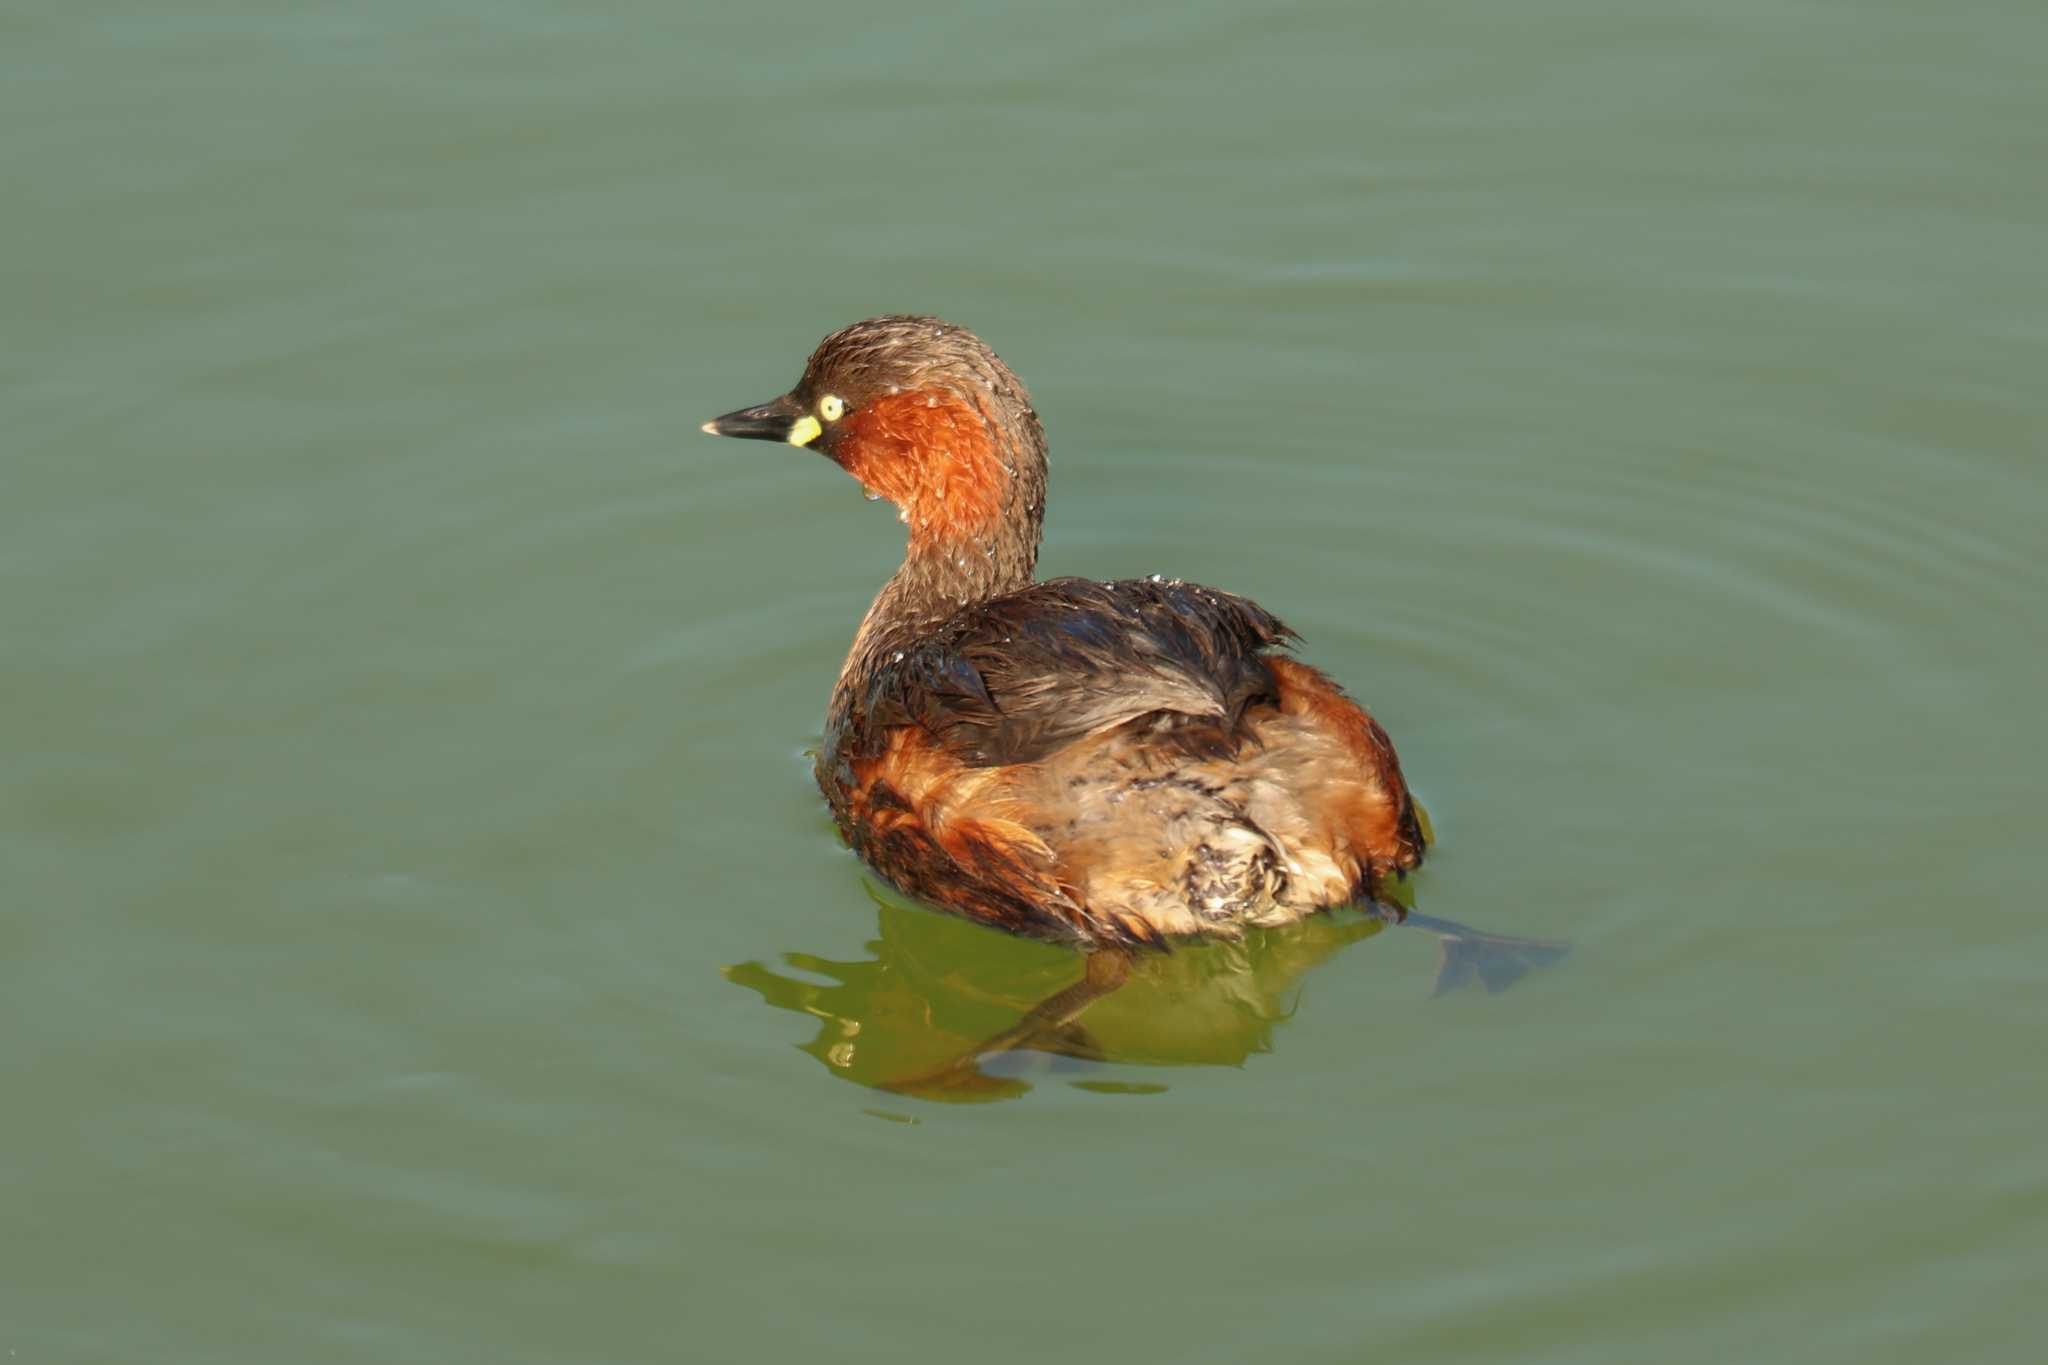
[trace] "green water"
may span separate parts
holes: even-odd
[[[449,4],[25,4],[1,20],[0,655],[1,1349],[7,1362],[1280,1361],[2019,1361],[2037,1359],[2048,1224],[2041,888],[2048,312],[2048,13],[2038,3],[1630,4],[987,6]],[[698,435],[701,419],[780,391],[827,329],[907,309],[978,329],[1030,383],[1055,450],[1047,572],[1184,576],[1256,596],[1392,730],[1440,839],[1415,895],[1427,913],[1575,943],[1573,956],[1506,991],[1430,995],[1434,940],[1335,920],[1237,959],[1191,953],[1098,1008],[1104,1060],[1010,1058],[983,1104],[931,1104],[866,1085],[998,1028],[1076,971],[1070,958],[879,900],[831,833],[806,767],[841,651],[902,543],[891,514],[814,456]]]

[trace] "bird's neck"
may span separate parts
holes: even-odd
[[[874,496],[890,498],[909,532],[905,560],[871,604],[842,668],[838,697],[886,665],[890,658],[955,614],[1031,583],[1042,527],[1046,474],[1045,436],[1020,386],[1011,382],[1000,391],[989,389],[973,400],[943,385],[908,390],[868,402],[849,415],[834,447],[834,458]]]
[[[967,609],[1032,583],[1039,540],[1041,508],[1020,506],[976,537],[930,537],[913,535],[902,564],[875,597],[863,619],[840,673],[841,686],[882,666],[892,653],[903,650],[946,620]]]

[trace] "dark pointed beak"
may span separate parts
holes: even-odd
[[[707,433],[720,436],[786,442],[790,441],[800,419],[805,415],[797,402],[788,394],[766,403],[738,410],[704,423],[701,429]]]

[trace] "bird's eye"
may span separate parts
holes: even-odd
[[[818,402],[818,413],[825,422],[834,422],[844,415],[846,405],[841,398],[833,394],[825,394]]]

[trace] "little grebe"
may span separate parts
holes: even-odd
[[[985,924],[1090,950],[1090,971],[1071,999],[1043,1005],[1038,1022],[1069,1015],[1122,981],[1130,949],[1290,922],[1327,908],[1359,902],[1398,918],[1385,888],[1423,860],[1424,840],[1391,741],[1374,719],[1322,673],[1279,652],[1294,637],[1276,618],[1244,598],[1174,580],[1033,580],[1047,475],[1045,435],[1023,384],[974,333],[931,317],[883,316],[826,336],[787,395],[704,423],[705,432],[814,448],[897,507],[910,533],[905,561],[868,608],[836,683],[815,774],[847,841],[878,874],[909,896]]]

